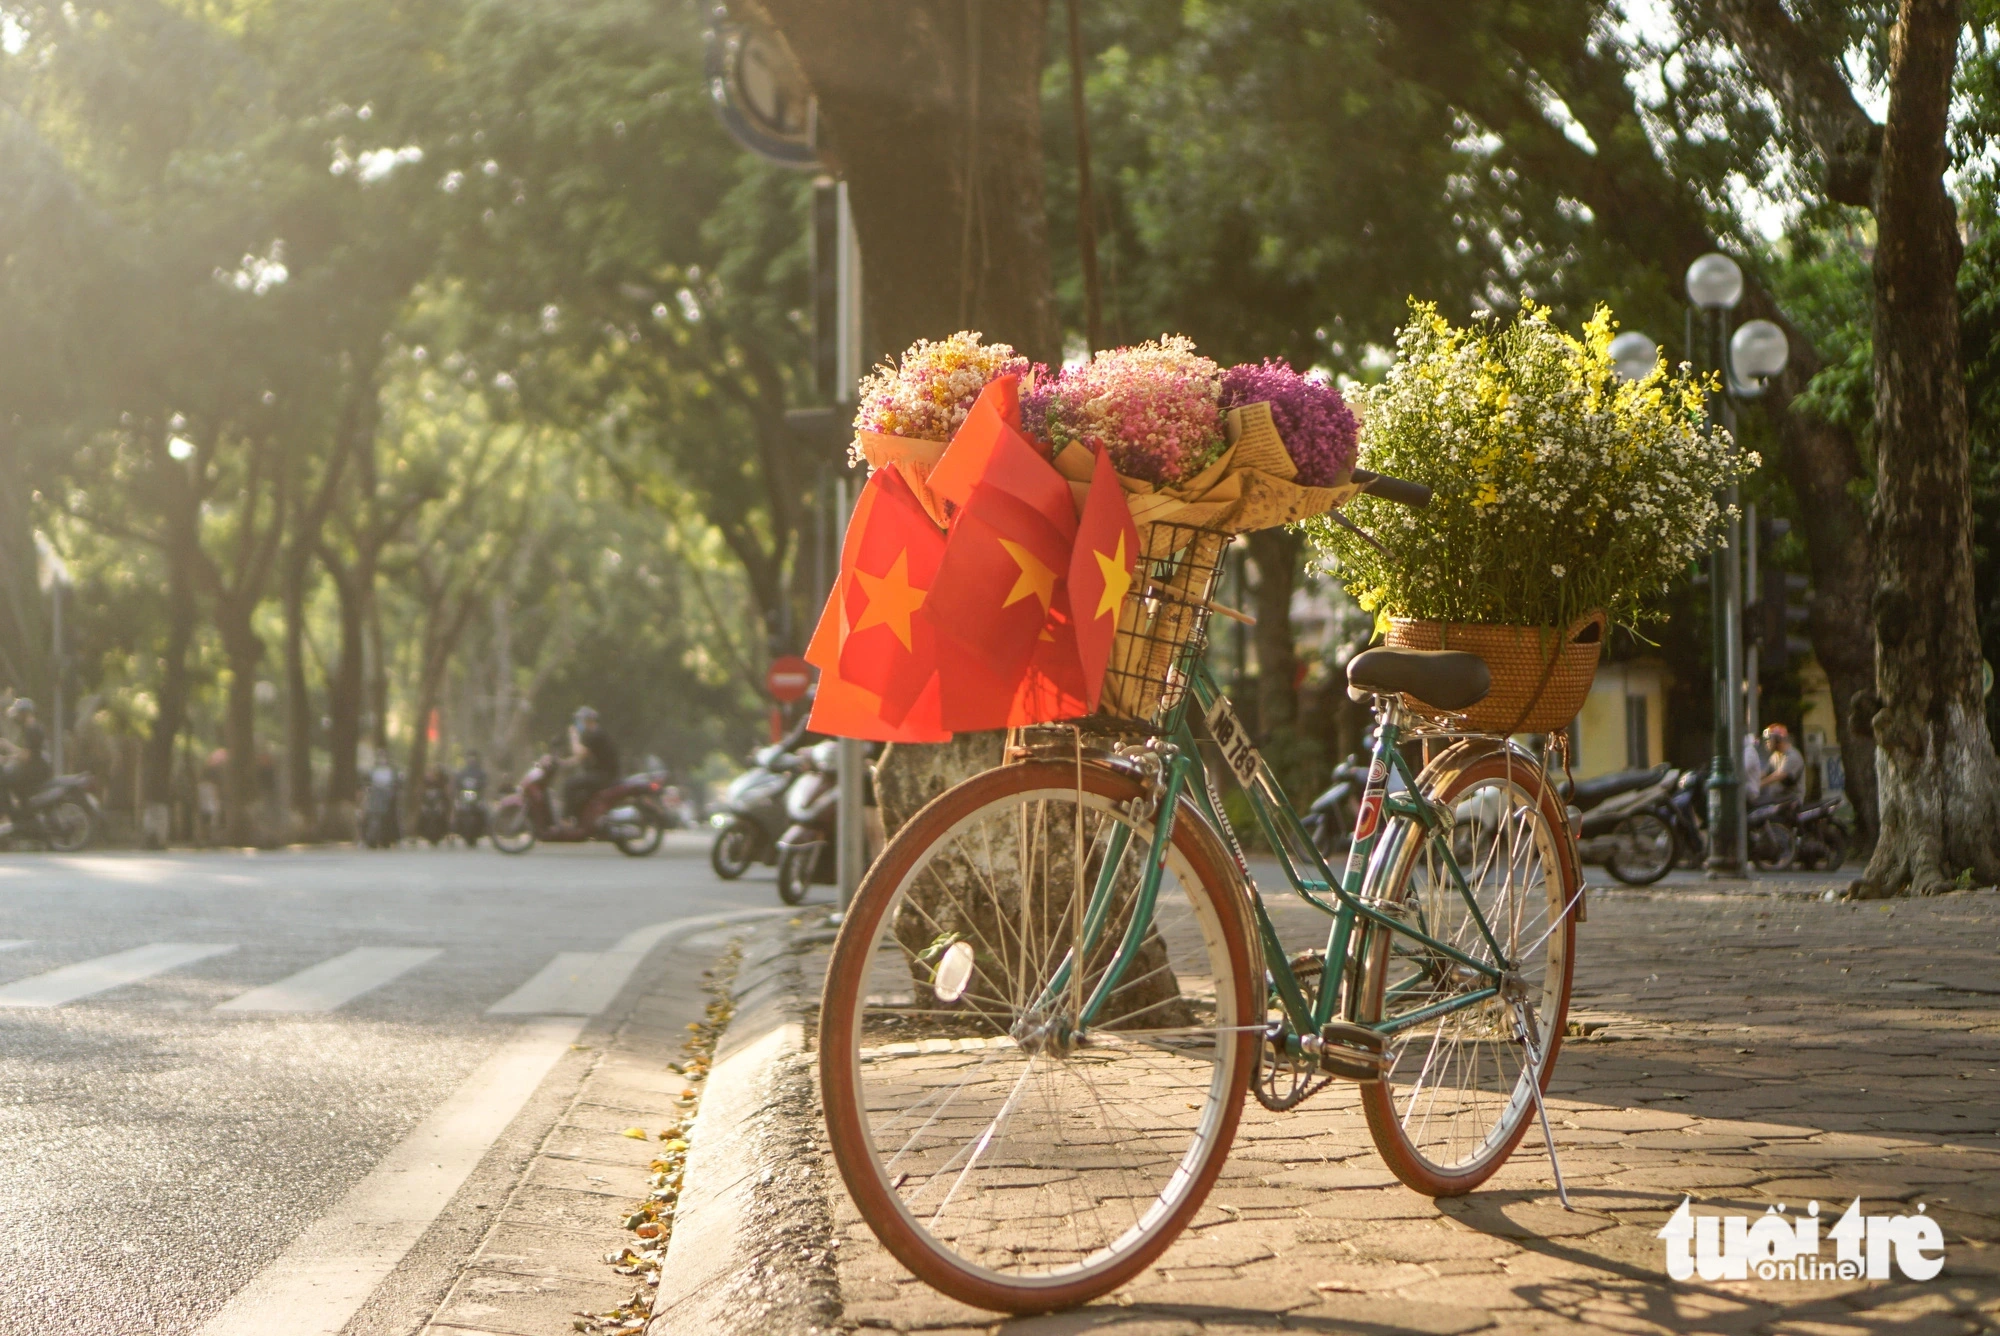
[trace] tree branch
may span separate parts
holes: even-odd
[[[1759,82],[1773,95],[1788,121],[1811,142],[1825,163],[1824,189],[1830,201],[1860,207],[1873,208],[1883,130],[1857,103],[1845,74],[1792,18],[1780,0],[1696,0],[1695,14],[1720,28]]]

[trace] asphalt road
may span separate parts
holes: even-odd
[[[448,1196],[457,1180],[404,1143],[446,1121],[472,1161],[520,1108],[522,1121],[559,1106],[538,1088],[566,1078],[554,1059],[585,1025],[614,1023],[667,958],[653,948],[687,919],[777,906],[768,869],[731,884],[713,878],[700,837],[685,834],[652,859],[626,859],[608,846],[550,849],[511,859],[485,849],[0,857],[0,1276],[0,1333],[191,1332],[215,1330],[238,1292],[284,1303],[279,1257],[294,1258],[320,1220],[347,1221],[369,1185],[417,1154]],[[395,1325],[423,1319],[378,1296],[369,1311]]]

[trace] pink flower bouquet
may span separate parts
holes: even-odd
[[[1221,403],[1222,375],[1217,363],[1196,353],[1191,339],[1171,334],[1158,341],[1102,352],[1088,363],[1066,368],[1022,397],[1023,429],[1059,451],[1071,443],[1107,449],[1115,469],[1126,477],[1167,487],[1191,479],[1219,456],[1226,444]]]

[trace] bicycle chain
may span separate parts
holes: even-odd
[[[1259,1061],[1252,1082],[1253,1093],[1262,1106],[1275,1112],[1282,1112],[1293,1108],[1332,1082],[1333,1076],[1321,1073],[1315,1059],[1303,1054],[1295,1055],[1281,1053],[1273,1040],[1268,1036],[1260,1046]],[[1309,1007],[1315,1001],[1324,963],[1324,951],[1310,950],[1294,955],[1288,962]],[[1284,1027],[1280,1022],[1275,1028],[1281,1037]]]

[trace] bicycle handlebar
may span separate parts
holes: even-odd
[[[1352,474],[1353,480],[1362,484],[1366,493],[1384,500],[1418,509],[1426,508],[1433,497],[1433,489],[1425,485],[1356,468]]]

